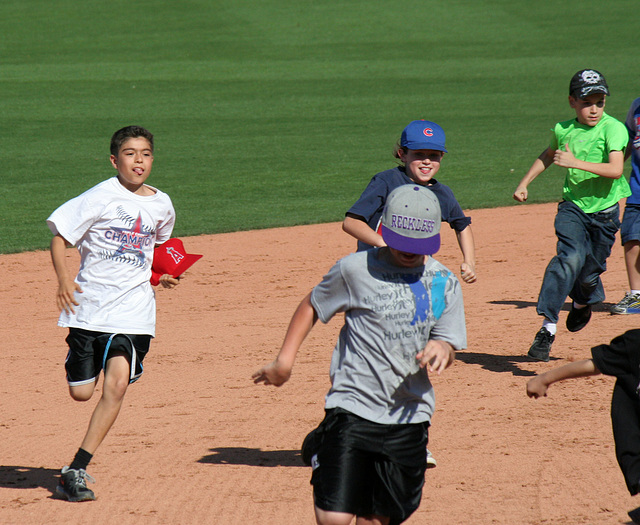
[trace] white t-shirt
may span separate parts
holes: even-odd
[[[53,235],[58,234],[71,244],[76,246],[81,256],[80,269],[75,280],[83,291],[74,295],[80,306],[74,307],[75,314],[62,312],[57,325],[109,333],[122,333],[155,335],[155,293],[149,281],[151,274],[154,246],[170,239],[175,221],[175,211],[168,195],[154,188],[155,194],[150,196],[136,195],[122,186],[116,176],[95,186],[56,209],[46,221]]]

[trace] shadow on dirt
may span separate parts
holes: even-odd
[[[488,301],[488,304],[516,306],[516,309],[533,308],[537,308],[537,301],[508,300],[494,300],[492,301]],[[595,312],[609,312],[611,307],[616,303],[606,302],[602,302],[593,305],[591,309]],[[564,304],[561,310],[564,311],[570,311],[571,307],[571,302],[569,301]]]
[[[40,467],[10,466],[0,466],[0,487],[7,488],[25,489],[42,487],[48,490],[55,496],[55,490],[58,480],[59,470]]]
[[[525,355],[508,356],[487,354],[474,352],[460,351],[456,351],[456,359],[467,364],[478,365],[487,370],[494,372],[504,373],[504,372],[513,374],[515,376],[535,376],[537,372],[529,370],[524,370],[519,367],[517,363],[535,363],[535,361]],[[559,359],[551,356],[551,361]]]
[[[273,467],[279,466],[294,467],[305,467],[299,450],[288,450],[266,451],[260,449],[240,447],[219,447],[210,449],[212,454],[205,456],[198,460],[199,463],[218,464],[226,464],[256,466]]]

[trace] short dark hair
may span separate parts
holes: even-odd
[[[110,151],[112,155],[117,156],[122,146],[128,139],[142,137],[148,140],[152,153],[154,148],[154,141],[153,134],[145,128],[139,126],[135,126],[127,126],[120,129],[113,134],[110,145]]]

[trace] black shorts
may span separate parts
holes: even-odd
[[[419,507],[426,468],[426,449],[428,438],[428,423],[387,425],[370,422],[341,408],[327,410],[324,419],[316,431],[317,453],[312,462],[313,470],[311,482],[314,488],[314,502],[317,507],[327,511],[344,512],[360,516],[388,516],[392,525],[402,523]]]
[[[125,334],[112,334],[85,330],[77,328],[70,328],[66,341],[69,346],[69,350],[65,363],[68,385],[73,386],[78,386],[96,381],[109,356],[109,352],[123,352],[130,356],[130,383],[134,382],[141,376],[143,371],[142,362],[149,349],[151,339],[151,335]]]

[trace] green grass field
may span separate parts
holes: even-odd
[[[151,1],[4,0],[0,8],[0,89],[2,181],[0,188],[0,254],[46,248],[51,237],[44,220],[57,206],[116,172],[108,163],[109,138],[115,129],[132,123],[148,127],[156,136],[155,168],[148,182],[171,194],[178,216],[175,234],[180,236],[340,220],[374,174],[394,165],[391,150],[403,127],[414,118],[434,119],[446,129],[448,152],[438,178],[451,186],[465,209],[514,204],[511,195],[524,172],[546,145],[551,125],[573,115],[566,101],[569,78],[576,70],[590,66],[604,73],[613,92],[606,111],[622,120],[632,99],[639,95],[636,71],[630,63],[635,51],[634,0],[616,2],[497,0],[435,2],[431,0],[341,1],[274,0],[222,2],[217,0]],[[562,170],[551,168],[530,187],[530,202],[557,200],[561,189]]]

